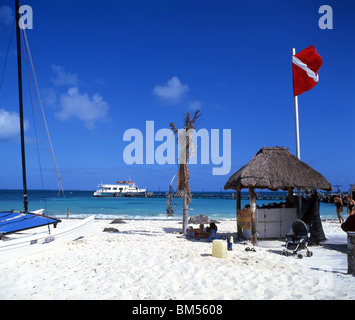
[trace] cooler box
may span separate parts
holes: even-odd
[[[212,255],[213,257],[222,258],[226,258],[227,256],[227,242],[224,240],[217,239],[212,241]]]

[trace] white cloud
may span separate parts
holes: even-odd
[[[0,27],[1,25],[6,26],[11,26],[15,18],[14,17],[12,9],[8,6],[7,5],[3,5],[1,6],[0,7]]]
[[[84,122],[87,128],[91,129],[96,127],[96,122],[105,122],[109,120],[108,116],[109,106],[106,101],[103,100],[102,96],[98,93],[94,94],[91,99],[87,93],[80,93],[78,87],[72,87],[66,93],[61,95],[59,101],[59,106],[62,110],[55,114],[61,120],[68,120],[72,118],[76,118]]]
[[[57,102],[57,98],[56,91],[52,88],[44,88],[42,89],[41,90],[41,94],[42,100],[46,106],[55,107],[55,106]]]
[[[78,82],[77,74],[66,72],[64,67],[56,65],[52,65],[51,67],[55,75],[55,76],[50,78],[50,81],[56,86],[74,86],[78,85],[79,81]]]
[[[174,76],[174,77],[167,81],[166,85],[156,85],[153,90],[153,94],[157,96],[162,102],[170,104],[176,104],[180,102],[182,98],[184,98],[189,90],[189,89],[188,85],[184,84],[182,84],[178,77]]]
[[[10,140],[10,139],[19,137],[20,131],[20,127],[19,114],[15,112],[9,112],[4,109],[0,109],[0,140]],[[28,121],[24,121],[24,130],[27,130],[29,126]]]

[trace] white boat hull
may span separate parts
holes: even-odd
[[[50,232],[46,231],[9,239],[4,240],[0,240],[0,263],[31,254],[40,252],[51,249],[59,245],[70,242],[86,235],[91,229],[95,216],[93,215],[73,225],[62,227],[52,228]]]
[[[120,197],[130,195],[142,195],[146,193],[146,189],[140,189],[138,186],[137,187],[133,181],[119,181],[115,184],[99,184],[98,187],[99,189],[94,192],[93,195],[95,197]]]

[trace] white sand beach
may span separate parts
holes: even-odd
[[[285,242],[275,240],[261,241],[254,252],[244,250],[249,244],[235,243],[225,259],[212,257],[212,244],[205,240],[187,240],[175,233],[181,230],[181,222],[169,220],[125,220],[125,224],[110,224],[111,220],[95,220],[92,232],[84,238],[60,247],[54,250],[28,256],[1,264],[0,269],[0,299],[171,299],[194,299],[198,300],[219,299],[355,299],[355,277],[347,273],[347,254],[334,249],[346,246],[347,236],[335,220],[323,222],[323,227],[328,239],[324,246],[312,247],[313,257],[300,259],[281,255]],[[218,233],[236,233],[236,221],[230,220],[218,224]],[[114,233],[102,232],[107,227],[117,228],[119,232]]]

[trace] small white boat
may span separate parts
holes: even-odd
[[[37,232],[24,233],[23,231],[2,235],[0,242],[0,263],[21,257],[51,249],[58,246],[72,241],[85,236],[91,230],[95,216],[94,215],[75,223],[61,227],[55,228],[51,225],[43,225],[36,230]]]
[[[102,184],[102,183],[98,185],[98,190],[96,190],[93,194],[94,197],[117,197],[131,195],[144,194],[146,193],[146,189],[141,189],[137,186],[135,184],[133,181],[119,181],[115,183],[117,184]]]

